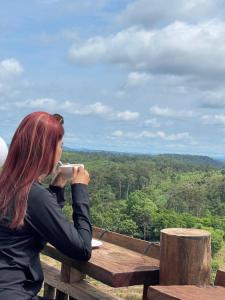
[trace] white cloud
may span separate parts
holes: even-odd
[[[113,36],[104,37],[98,36],[89,39],[81,45],[76,45],[70,49],[70,58],[77,63],[85,63],[108,62],[126,66],[135,71],[149,72],[152,74],[170,74],[182,76],[199,76],[199,78],[212,78],[212,76],[225,76],[225,42],[224,38],[225,34],[225,21],[211,21],[192,25],[181,22],[175,22],[161,29],[148,30],[140,27],[131,27],[119,32]]]
[[[17,102],[15,103],[16,107],[21,108],[32,108],[37,109],[48,108],[53,108],[57,107],[57,101],[55,99],[47,98],[40,98],[38,99],[28,100]]]
[[[187,132],[180,133],[174,134],[166,134],[165,132],[161,131],[156,132],[146,131],[142,131],[139,136],[142,137],[159,138],[163,139],[164,140],[172,141],[181,140],[185,139],[189,137],[189,133]]]
[[[168,134],[163,131],[159,131],[155,132],[151,131],[143,131],[138,133],[136,132],[125,132],[121,130],[117,130],[113,132],[112,135],[115,138],[120,138],[122,137],[130,139],[139,139],[146,138],[155,139],[159,139],[167,141],[172,141],[185,140],[190,138],[190,134],[188,132],[176,133]]]
[[[11,59],[7,59],[0,61],[0,79],[5,79],[12,76],[17,76],[23,73],[23,67],[19,61],[13,58],[9,58]]]
[[[118,112],[116,115],[116,116],[118,119],[126,121],[135,120],[139,118],[140,114],[137,112],[132,112],[128,110],[122,112]]]
[[[0,102],[3,110],[9,110],[11,109],[9,105],[4,102],[9,101],[11,102],[11,99],[13,99],[17,98],[21,91],[21,89],[26,88],[26,84],[21,75],[22,75],[24,69],[21,63],[17,60],[13,58],[7,58],[9,59],[0,60]]]
[[[122,137],[124,134],[122,130],[117,130],[113,132],[112,135],[112,136],[117,137]]]
[[[149,82],[151,78],[152,77],[148,74],[143,72],[130,72],[128,75],[127,81],[125,87],[133,87],[143,85]]]
[[[85,106],[84,108],[80,110],[80,114],[84,114],[91,115],[91,114],[96,115],[103,115],[101,114],[105,115],[112,112],[111,111],[112,109],[110,107],[103,104],[99,102],[96,102],[96,103],[89,105]]]
[[[147,126],[158,127],[162,126],[161,125],[161,123],[155,118],[151,118],[153,119],[149,119],[145,120],[144,124]]]
[[[201,120],[203,124],[216,125],[223,125],[224,127],[225,123],[225,114],[217,114],[213,115],[203,115],[201,118]]]
[[[102,60],[100,58],[105,56],[107,51],[107,46],[105,43],[104,38],[100,37],[96,37],[94,38],[90,38],[86,43],[79,47],[75,46],[72,47],[69,52],[69,56],[75,63],[79,63],[86,64],[94,63],[98,60]]]
[[[53,111],[57,110],[71,114],[85,116],[98,116],[110,120],[115,120],[130,121],[138,119],[140,115],[138,112],[133,112],[128,110],[124,111],[117,112],[111,107],[99,102],[87,105],[82,105],[79,103],[71,101],[59,101],[54,99],[48,98],[40,98],[38,99],[29,99],[24,101],[20,101],[15,102],[15,106],[19,108],[26,108],[41,109]]]
[[[204,93],[203,96],[203,100],[200,106],[207,108],[224,108],[225,106],[225,90],[218,90],[214,91],[209,91]]]
[[[182,133],[172,134],[168,135],[165,139],[169,141],[174,141],[186,139],[190,137],[189,133],[188,132],[184,132]]]
[[[39,98],[41,99],[27,100],[20,102],[16,102],[16,106],[21,108],[24,107],[44,109],[54,109],[56,108],[62,111],[78,115],[106,115],[110,113],[111,113],[111,108],[99,102],[97,102],[93,104],[87,105],[83,105],[83,106],[78,103],[70,101],[61,101],[61,102],[54,99],[48,98]]]
[[[160,131],[155,133],[156,132],[147,131],[143,131],[137,136],[140,137],[146,137],[150,138],[161,137],[159,138],[165,137],[165,133]]]
[[[182,20],[190,22],[199,22],[207,19],[211,17],[215,18],[217,16],[221,15],[224,8],[223,0],[172,0],[168,1],[162,0],[137,0],[128,4],[126,8],[119,17],[120,22],[128,24],[140,24],[148,27],[157,26],[161,26],[166,23],[167,24],[177,20]]]
[[[193,117],[195,115],[193,111],[187,110],[177,110],[171,109],[167,107],[164,107],[154,106],[150,108],[150,113],[154,115],[165,117],[179,118],[186,117]]]

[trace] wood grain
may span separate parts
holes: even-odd
[[[159,260],[160,254],[160,247],[159,243],[153,243],[135,238],[124,235],[106,230],[103,229],[98,227],[93,227],[93,237],[102,240],[125,248],[151,257]]]
[[[211,286],[205,287],[199,287],[191,285],[185,286],[179,286],[176,285],[172,286],[158,286],[150,287],[148,291],[148,300],[224,300],[225,298],[225,288],[223,287],[215,287]]]
[[[66,265],[70,266],[89,276],[113,287],[119,287],[142,284],[151,285],[159,283],[159,260],[153,258],[124,248],[104,241],[103,244],[100,248],[92,250],[92,257],[90,261],[86,263],[71,259],[61,253],[52,246],[47,244],[43,252],[43,253],[61,262]]]
[[[75,269],[69,266],[62,263],[61,268],[61,281],[69,283],[78,282],[86,277],[86,275]]]
[[[189,284],[200,285],[209,285],[210,281],[211,261],[211,241],[209,232],[197,229],[171,228],[167,229],[161,230],[160,247],[160,284],[167,285],[185,285]]]
[[[220,269],[218,270],[217,271],[215,280],[214,285],[218,286],[222,286],[225,287],[225,270]]]

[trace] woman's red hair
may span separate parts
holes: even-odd
[[[12,229],[17,228],[23,225],[24,219],[26,213],[28,194],[33,183],[38,180],[38,177],[42,175],[49,175],[52,171],[54,167],[57,145],[64,135],[64,131],[63,127],[57,118],[45,112],[35,112],[28,115],[22,120],[13,137],[9,150],[8,155],[0,175],[0,219],[2,219],[9,210],[12,217],[9,227]]]

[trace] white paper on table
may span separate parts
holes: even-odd
[[[102,241],[98,240],[93,238],[92,241],[92,248],[97,248],[101,246],[102,246],[103,242],[102,244]]]

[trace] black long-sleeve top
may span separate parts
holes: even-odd
[[[75,259],[86,261],[91,257],[91,247],[92,229],[89,218],[89,202],[87,190],[87,186],[82,184],[75,184],[71,185],[73,213],[73,223],[68,222],[61,210],[64,203],[64,193],[62,188],[51,186],[47,190],[40,183],[33,183],[28,197],[27,210],[25,218],[24,226],[19,229],[10,229],[6,226],[10,219],[8,214],[0,223],[0,299],[9,300],[35,300],[43,282],[43,274],[40,262],[39,254],[47,242],[49,242],[63,253],[68,256]]]

